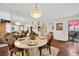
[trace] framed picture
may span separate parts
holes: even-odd
[[[63,30],[63,23],[56,23],[56,30]]]

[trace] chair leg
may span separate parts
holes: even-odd
[[[16,52],[15,53],[16,55]]]
[[[26,55],[29,56],[29,51],[27,50],[25,50]]]
[[[41,49],[39,49],[40,53],[40,57],[41,55]]]
[[[10,55],[12,56],[13,54],[13,50]]]
[[[51,55],[51,47],[49,45],[49,51]]]
[[[22,56],[24,56],[24,49],[22,52]]]

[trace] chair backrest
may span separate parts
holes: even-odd
[[[6,39],[5,38],[6,33],[1,33],[0,36],[0,43],[7,43]]]
[[[17,39],[10,33],[6,35],[6,39],[10,49],[11,48],[12,48],[14,44],[14,41]]]
[[[25,37],[26,37],[28,32],[30,31],[28,29],[25,33]]]
[[[4,40],[5,38],[6,33],[0,33],[0,38],[1,36]]]
[[[48,43],[49,45],[52,41],[53,38],[54,40],[53,33],[53,32],[49,32],[47,35]]]

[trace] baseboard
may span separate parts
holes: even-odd
[[[64,41],[68,41],[68,40],[56,39],[53,40]]]

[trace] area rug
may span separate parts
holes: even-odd
[[[59,49],[51,46],[51,54],[50,54],[48,49],[47,48],[43,49],[42,50],[42,56],[57,56],[57,55],[59,51]]]

